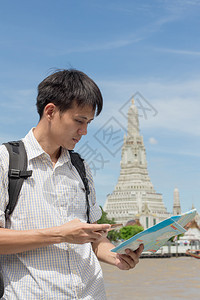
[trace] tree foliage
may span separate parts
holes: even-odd
[[[116,224],[115,220],[113,219],[115,218],[110,219],[107,217],[107,213],[105,212],[101,206],[100,207],[102,211],[102,215],[100,219],[99,219],[97,223],[100,224]],[[107,238],[111,241],[116,241],[120,239],[120,235],[119,231],[115,230],[112,230],[108,232]]]
[[[120,237],[124,240],[126,240],[130,238],[140,232],[144,230],[145,229],[141,226],[135,225],[131,226],[126,226],[121,228],[120,231]]]
[[[108,232],[107,238],[111,241],[119,241],[117,240],[121,239],[120,232],[117,230],[112,230]]]
[[[134,226],[127,226],[123,227],[119,230],[112,230],[108,232],[108,236],[107,236],[110,241],[116,241],[121,239],[126,240],[138,233],[144,230],[145,229],[141,226],[137,225],[132,225]],[[116,224],[114,218],[110,219],[107,217],[107,213],[105,212],[101,206],[100,207],[102,211],[102,215],[100,219],[99,219],[97,223],[100,224]]]
[[[115,223],[114,218],[110,219],[107,218],[107,214],[103,209],[101,206],[100,207],[102,211],[102,215],[100,219],[99,219],[97,223],[100,224],[115,224],[116,222]]]

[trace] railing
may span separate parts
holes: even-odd
[[[163,246],[155,253],[147,252],[143,252],[141,256],[141,258],[159,258],[174,257],[185,256],[187,255],[186,252],[188,249],[193,250],[199,250],[200,248],[200,241],[198,240],[194,241],[190,242],[192,243],[187,244],[183,242],[182,245],[180,241],[173,242],[168,242],[167,245]]]

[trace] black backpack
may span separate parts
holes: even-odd
[[[24,144],[21,140],[19,141],[15,141],[4,143],[9,153],[9,169],[8,173],[9,183],[8,188],[9,198],[9,202],[7,206],[5,211],[5,215],[6,219],[11,215],[16,205],[21,188],[24,180],[33,175],[32,174],[32,170],[27,170],[27,155]],[[74,166],[77,170],[83,182],[85,189],[87,209],[87,221],[89,224],[89,213],[90,209],[88,197],[89,193],[90,193],[84,164],[83,160],[79,154],[71,150],[69,151],[70,155],[71,161]],[[2,274],[0,274],[0,299],[3,295],[4,291],[4,287]]]

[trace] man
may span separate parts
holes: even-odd
[[[82,136],[87,134],[88,124],[101,112],[103,103],[102,96],[98,87],[89,77],[80,71],[72,70],[58,71],[44,79],[38,86],[37,109],[40,116],[39,123],[26,136],[23,140],[28,155],[28,169],[33,170],[33,175],[24,181],[17,204],[10,218],[6,222],[4,213],[8,200],[8,175],[9,157],[5,146],[0,146],[0,259],[5,286],[4,299],[94,299],[101,300],[106,299],[101,269],[98,260],[114,265],[123,270],[132,269],[137,263],[142,250],[142,246],[135,252],[128,250],[126,255],[115,254],[110,251],[114,246],[106,238],[107,233],[110,228],[110,224],[95,224],[101,215],[101,211],[96,203],[94,187],[91,172],[87,164],[85,164],[90,192],[89,196],[90,210],[89,220],[90,224],[86,223],[87,218],[86,213],[87,208],[83,183],[77,171],[71,163],[68,150],[72,150],[80,140]]]

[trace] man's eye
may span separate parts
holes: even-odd
[[[74,120],[80,124],[84,123],[80,120]]]

